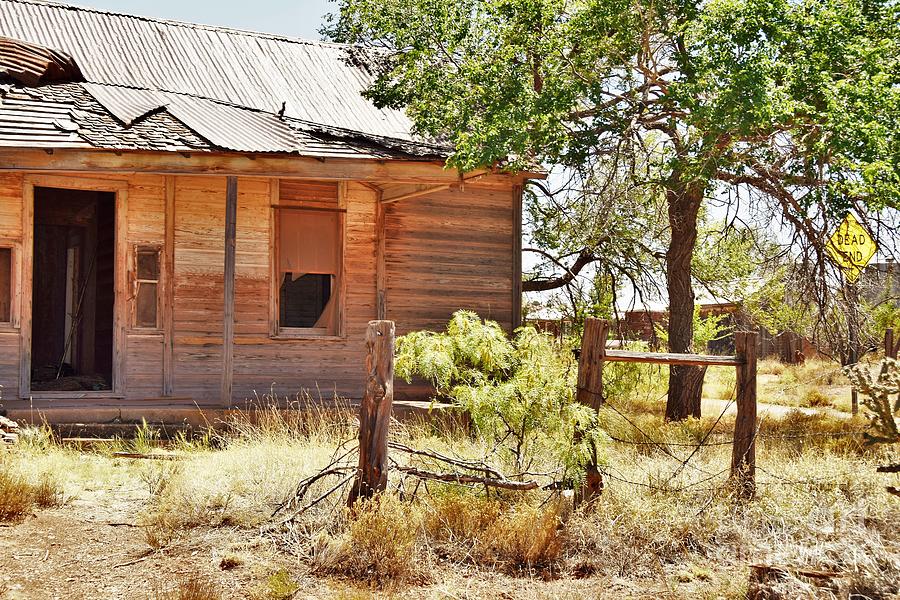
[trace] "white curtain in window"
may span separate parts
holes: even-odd
[[[336,327],[338,321],[339,299],[339,278],[336,276],[331,276],[331,293],[330,298],[325,307],[321,315],[313,327],[318,328],[325,328],[331,333],[335,333]]]

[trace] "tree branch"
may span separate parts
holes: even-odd
[[[521,482],[452,473],[436,473],[422,470],[412,467],[394,466],[395,469],[407,475],[414,476],[419,478],[453,483],[468,484],[477,484],[504,489],[520,491],[534,490],[538,488],[538,483],[533,480]]]
[[[567,267],[546,251],[536,248],[523,248],[523,251],[533,252],[544,256],[559,266],[565,271],[563,275],[549,279],[523,281],[523,292],[540,291],[546,291],[562,287],[573,281],[584,267],[598,260],[598,259],[590,250],[586,249],[582,250],[578,257],[571,267]]]

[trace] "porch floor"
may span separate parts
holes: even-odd
[[[144,422],[159,429],[163,437],[172,437],[179,431],[199,431],[204,429],[225,427],[229,419],[242,412],[252,421],[254,411],[265,408],[250,403],[224,408],[220,406],[206,406],[171,397],[168,404],[159,399],[146,402],[134,401],[67,399],[59,398],[50,405],[46,402],[24,406],[8,406],[0,413],[22,424],[48,425],[63,438],[130,437]],[[402,423],[424,423],[433,422],[440,427],[467,427],[468,419],[457,407],[447,404],[438,404],[425,401],[395,400],[393,404],[393,417]],[[355,414],[359,411],[360,399],[349,399],[340,401],[319,401],[305,405],[281,406],[279,410],[315,414],[346,411]]]

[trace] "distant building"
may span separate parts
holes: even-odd
[[[861,296],[870,302],[889,300],[896,304],[900,303],[900,264],[891,260],[871,263],[863,270],[858,283],[858,287]]]
[[[730,354],[734,352],[734,332],[740,330],[759,329],[760,333],[758,354],[761,358],[775,356],[785,363],[792,364],[816,354],[817,350],[810,341],[795,333],[787,331],[779,333],[773,333],[755,325],[751,317],[743,309],[739,303],[727,302],[715,302],[700,305],[700,315],[703,319],[713,315],[725,315],[726,332],[719,338],[710,342],[705,351],[711,354]],[[666,328],[668,320],[668,310],[636,310],[628,311],[623,314],[621,328],[623,337],[628,340],[648,342],[653,348],[660,343],[655,328]]]

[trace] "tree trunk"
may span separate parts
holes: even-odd
[[[692,351],[695,298],[691,278],[691,265],[697,239],[697,219],[705,188],[701,182],[682,183],[679,174],[673,174],[669,188],[666,193],[671,234],[671,241],[666,257],[667,288],[669,300],[669,320],[668,325],[669,351],[675,353],[687,353]],[[682,420],[690,416],[700,417],[700,405],[705,367],[671,365],[669,371],[669,381],[666,420]]]

